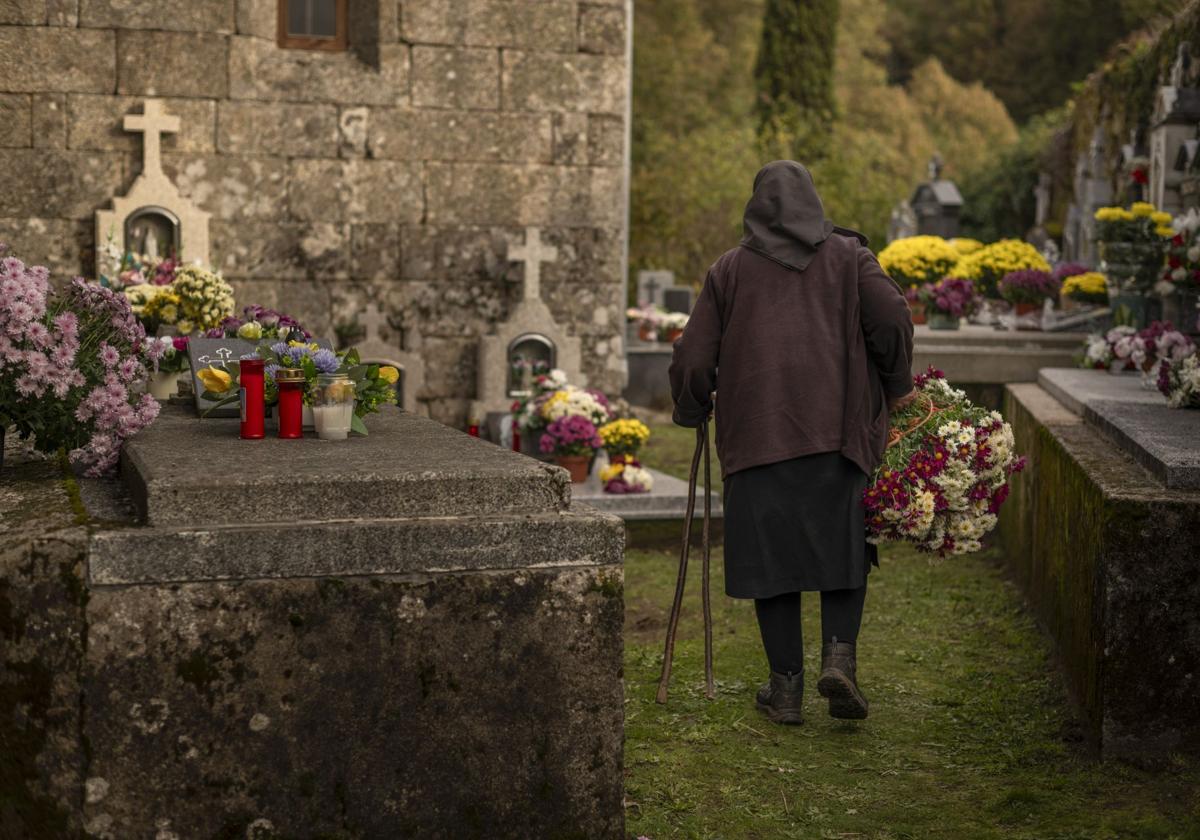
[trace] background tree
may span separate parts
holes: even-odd
[[[838,0],[766,0],[763,14],[761,43],[755,67],[757,91],[756,109],[760,133],[769,139],[773,136],[784,139],[794,152],[789,156],[810,164],[825,154],[835,114],[835,104],[832,78],[839,9]]]

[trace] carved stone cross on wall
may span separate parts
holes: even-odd
[[[544,244],[540,241],[540,229],[536,227],[528,227],[526,231],[525,244],[517,246],[508,246],[507,257],[509,261],[524,263],[523,299],[527,301],[540,300],[540,266],[542,262],[553,262],[557,260],[558,251],[556,247]]]
[[[125,116],[123,125],[126,132],[144,132],[143,153],[143,173],[161,172],[161,134],[166,133],[177,133],[180,129],[180,117],[165,114],[161,100],[147,99],[144,105],[143,114],[130,114]]]
[[[362,318],[365,333],[364,338],[364,342],[373,342],[382,340],[380,331],[380,327],[385,326],[390,326],[387,319],[380,310],[376,304],[373,302],[368,304]]]

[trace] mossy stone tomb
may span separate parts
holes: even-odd
[[[5,541],[0,553],[0,648],[7,666],[0,684],[0,736],[21,746],[21,756],[0,755],[9,807],[0,807],[0,827],[18,836],[191,837],[622,837],[622,525],[618,519],[573,504],[565,472],[392,408],[370,420],[371,436],[340,443],[237,439],[237,420],[197,420],[191,412],[169,406],[157,422],[127,445],[120,482],[82,482],[75,494],[52,464],[10,462],[4,490],[6,510],[43,510],[38,528],[30,516],[5,517]]]

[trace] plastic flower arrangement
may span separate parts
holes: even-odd
[[[1129,357],[1135,367],[1142,371],[1148,387],[1152,387],[1158,382],[1161,365],[1178,364],[1194,353],[1196,348],[1192,340],[1174,328],[1171,322],[1155,321],[1135,335],[1130,344],[1131,348]]]
[[[150,395],[142,393],[147,375],[140,356],[145,333],[122,296],[77,277],[63,291],[51,291],[47,268],[27,266],[14,256],[0,260],[0,427],[14,425],[21,438],[32,438],[37,449],[48,454],[66,448],[70,460],[95,477],[115,466],[123,441],[151,423],[159,412],[158,402]]]
[[[1200,409],[1200,354],[1193,353],[1179,362],[1163,362],[1158,369],[1157,385],[1160,391],[1167,399],[1168,406],[1176,409],[1187,408]]]
[[[919,298],[930,308],[955,317],[966,317],[972,314],[978,307],[979,300],[971,281],[952,277],[947,277],[935,283],[926,285],[920,290]]]
[[[558,417],[548,424],[539,441],[539,448],[543,454],[559,456],[591,456],[604,445],[597,431],[596,426],[583,415],[569,414]]]
[[[600,474],[600,479],[605,493],[619,494],[645,493],[653,489],[653,475],[631,456],[623,456],[612,461],[609,466],[603,469]]]
[[[1084,272],[1066,276],[1062,281],[1061,294],[1075,301],[1104,305],[1109,301],[1106,277],[1098,272]]]
[[[122,251],[116,243],[115,233],[110,230],[105,242],[100,248],[100,260],[99,281],[101,285],[119,291],[123,290],[131,286],[147,284],[161,286],[170,285],[174,280],[179,263],[173,256],[161,257]]]
[[[179,268],[170,290],[179,298],[178,318],[175,323],[180,333],[187,334],[196,330],[205,331],[215,328],[234,313],[234,291],[220,276],[199,266],[193,265]]]
[[[993,297],[997,294],[999,281],[1009,273],[1026,269],[1049,271],[1050,267],[1044,257],[1029,243],[1013,239],[1005,239],[985,246],[977,251],[966,255],[959,261],[953,272],[955,277],[971,280],[975,285],[976,291],[986,297]]]
[[[567,376],[563,370],[553,369],[546,373],[534,377],[530,394],[512,403],[511,410],[520,429],[530,434],[545,427],[546,422],[540,414],[541,407],[551,394],[568,386]]]
[[[1048,271],[1033,269],[1025,269],[1008,273],[999,282],[998,290],[1001,297],[1005,300],[1015,304],[1041,304],[1044,300],[1057,298],[1062,284]]]
[[[1089,337],[1086,344],[1081,366],[1086,368],[1101,369],[1111,369],[1116,362],[1121,369],[1134,370],[1135,365],[1131,358],[1133,353],[1133,343],[1138,331],[1131,326],[1119,325],[1109,330],[1104,334],[1095,334]]]
[[[568,386],[549,395],[540,407],[540,415],[549,424],[557,420],[574,416],[583,417],[597,427],[606,423],[611,419],[611,412],[606,397],[601,393],[572,386]]]
[[[307,341],[311,339],[311,334],[302,326],[298,320],[286,314],[255,304],[244,306],[241,318],[231,315],[223,319],[217,326],[206,331],[206,336],[212,338],[237,337],[250,341],[268,340]]]
[[[306,405],[311,405],[313,391],[321,374],[344,373],[354,383],[356,404],[350,430],[365,437],[368,433],[363,417],[378,411],[383,405],[397,402],[394,387],[399,378],[399,371],[395,367],[361,363],[358,351],[353,349],[340,353],[303,341],[280,342],[262,341],[254,353],[242,358],[262,358],[265,362],[265,403],[272,406],[278,402],[278,386],[274,377],[282,367],[304,370],[306,384],[303,398]],[[240,364],[231,362],[211,366],[198,372],[197,376],[206,389],[202,396],[214,403],[210,410],[233,403],[239,399]]]
[[[650,437],[650,430],[641,420],[631,419],[617,419],[599,427],[599,433],[606,450],[614,461],[619,457],[628,456],[634,456]]]
[[[187,352],[189,338],[185,336],[165,336],[156,338],[147,338],[143,348],[146,366],[156,372],[179,373],[190,368]]]
[[[1024,459],[1015,455],[1012,429],[999,414],[974,406],[961,391],[951,388],[940,371],[932,369],[913,379],[920,396],[913,404],[893,416],[888,448],[880,467],[863,497],[871,543],[893,540],[909,542],[921,550],[943,557],[979,551],[982,538],[995,527],[1000,509],[1008,495],[1010,476],[1024,468]]]
[[[936,236],[921,235],[894,240],[878,253],[878,261],[886,273],[902,288],[917,286],[938,281],[952,272],[963,254],[943,238]]]

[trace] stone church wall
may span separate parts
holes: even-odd
[[[49,264],[57,276],[94,272],[94,212],[128,189],[141,167],[140,136],[120,130],[123,115],[140,112],[144,96],[161,97],[183,124],[180,134],[163,136],[163,168],[185,194],[211,214],[212,264],[234,284],[240,302],[279,306],[327,335],[375,298],[426,361],[426,398],[436,419],[461,425],[476,388],[477,340],[520,299],[521,267],[503,259],[507,242],[521,243],[525,225],[541,225],[543,241],[559,247],[559,261],[542,266],[542,293],[556,319],[582,337],[585,370],[593,386],[619,391],[623,367],[623,171],[627,80],[624,1],[580,3],[570,0],[349,0],[350,49],[340,54],[278,48],[274,0],[2,0],[0,12],[0,238],[28,262]]]

